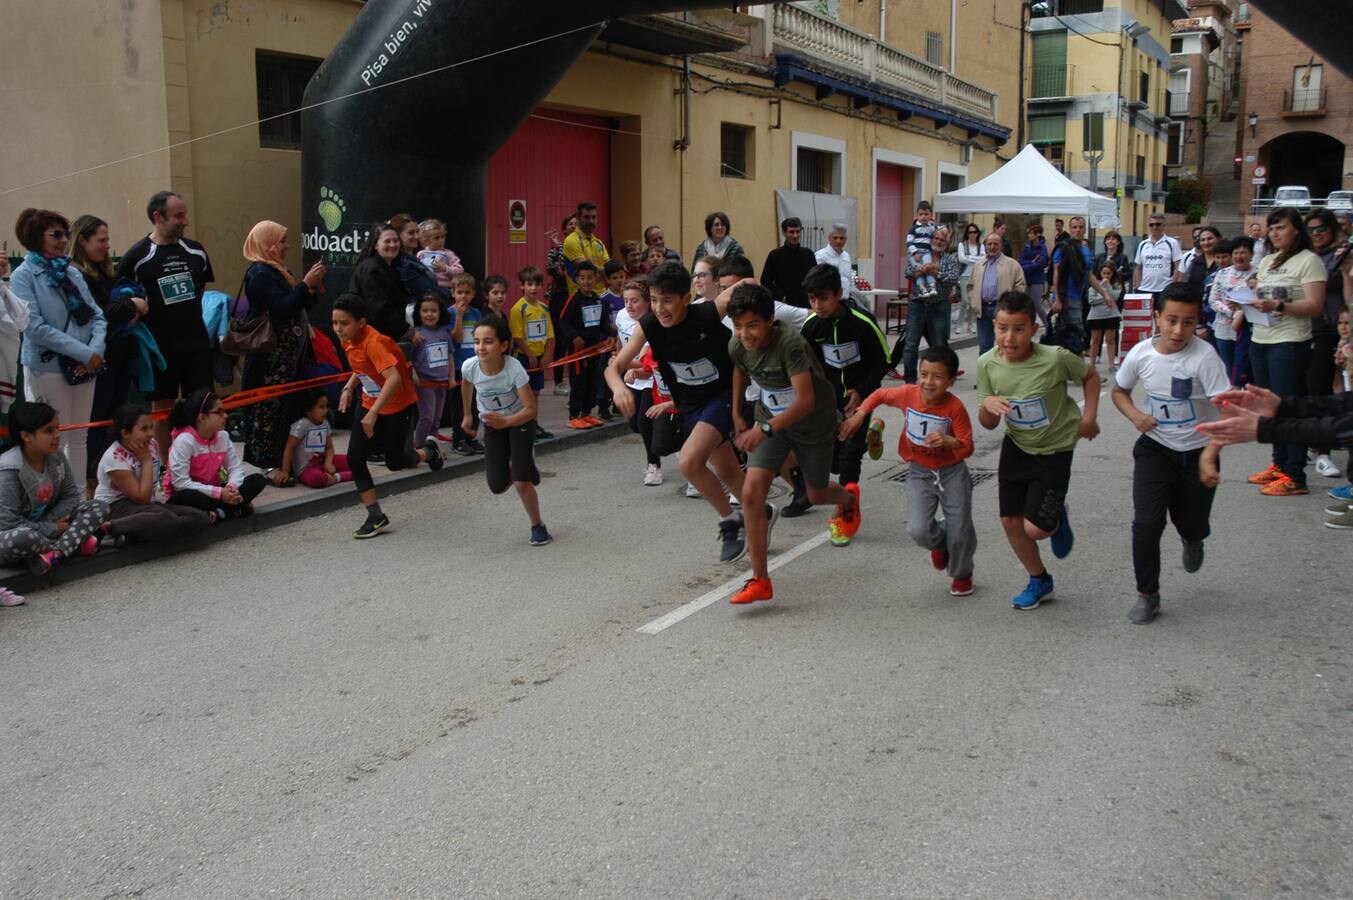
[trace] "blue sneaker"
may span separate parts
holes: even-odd
[[[1336,500],[1349,501],[1353,501],[1353,482],[1342,486],[1328,489],[1327,492],[1328,496]]]
[[[1074,535],[1069,522],[1067,507],[1063,504],[1057,529],[1053,532],[1050,538],[1051,549],[1055,557],[1059,559],[1066,558],[1072,551],[1074,544]]]
[[[1021,610],[1031,610],[1036,608],[1045,600],[1053,599],[1054,581],[1049,573],[1042,576],[1031,576],[1025,590],[1012,599],[1013,608]]]

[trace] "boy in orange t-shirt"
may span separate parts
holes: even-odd
[[[899,455],[910,464],[907,479],[908,534],[917,544],[930,550],[933,567],[942,571],[947,568],[952,580],[950,593],[956,597],[973,594],[973,562],[976,546],[976,536],[972,518],[972,479],[964,460],[974,452],[972,423],[961,401],[949,392],[956,379],[960,361],[951,347],[929,347],[921,355],[918,384],[876,390],[866,398],[856,413],[842,424],[839,437],[844,441],[868,421],[870,413],[882,404],[904,410],[904,428],[899,440]],[[936,521],[936,507],[943,509],[944,522]]]
[[[392,471],[416,466],[424,462],[435,472],[442,467],[443,459],[435,437],[429,437],[421,448],[413,449],[412,436],[417,414],[417,401],[408,361],[393,340],[367,325],[367,306],[357,294],[345,293],[334,300],[332,316],[333,329],[342,344],[353,373],[340,393],[339,412],[347,412],[360,385],[364,415],[355,423],[350,436],[347,457],[356,489],[367,511],[367,519],[354,533],[354,539],[370,538],[389,527],[389,519],[381,510],[367,462],[373,446],[383,453],[386,467]]]

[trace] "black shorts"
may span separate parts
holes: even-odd
[[[1107,332],[1117,332],[1121,323],[1121,317],[1110,317],[1112,318],[1094,319],[1087,319],[1085,323],[1086,329],[1091,331],[1100,330]]]
[[[493,494],[504,493],[513,482],[540,483],[540,475],[534,461],[534,447],[536,420],[507,429],[497,429],[484,425],[485,468],[488,484]]]
[[[177,400],[181,396],[186,397],[198,389],[213,389],[212,351],[206,349],[199,351],[175,351],[163,352],[167,368],[155,374],[154,400]]]
[[[732,441],[733,431],[731,396],[726,392],[711,398],[698,408],[683,415],[683,431],[688,436],[693,433],[697,425],[703,422],[714,428],[725,441]]]
[[[1021,517],[1031,522],[1042,531],[1051,532],[1057,528],[1069,485],[1073,450],[1044,455],[1033,455],[1021,450],[1008,436],[1003,439],[998,464],[999,514],[1002,518]]]

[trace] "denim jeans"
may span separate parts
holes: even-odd
[[[914,301],[909,304],[906,332],[904,336],[901,357],[904,370],[904,380],[908,383],[916,383],[918,376],[918,360],[920,339],[924,336],[929,347],[948,346],[950,318],[950,305],[947,301],[927,303]]]
[[[982,311],[977,321],[977,330],[979,355],[984,354],[994,346],[994,304],[984,304],[982,306]]]
[[[1263,344],[1251,341],[1249,349],[1255,384],[1272,391],[1282,398],[1305,394],[1311,349],[1308,342],[1286,342],[1274,344]],[[1272,460],[1284,473],[1299,485],[1305,485],[1306,446],[1300,444],[1274,443]]]

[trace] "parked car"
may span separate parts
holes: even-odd
[[[1279,186],[1275,192],[1273,205],[1275,208],[1290,207],[1303,211],[1307,211],[1312,208],[1311,195],[1309,189],[1303,186]]]
[[[1326,200],[1325,207],[1333,211],[1344,210],[1353,210],[1353,191],[1334,191],[1329,194]]]

